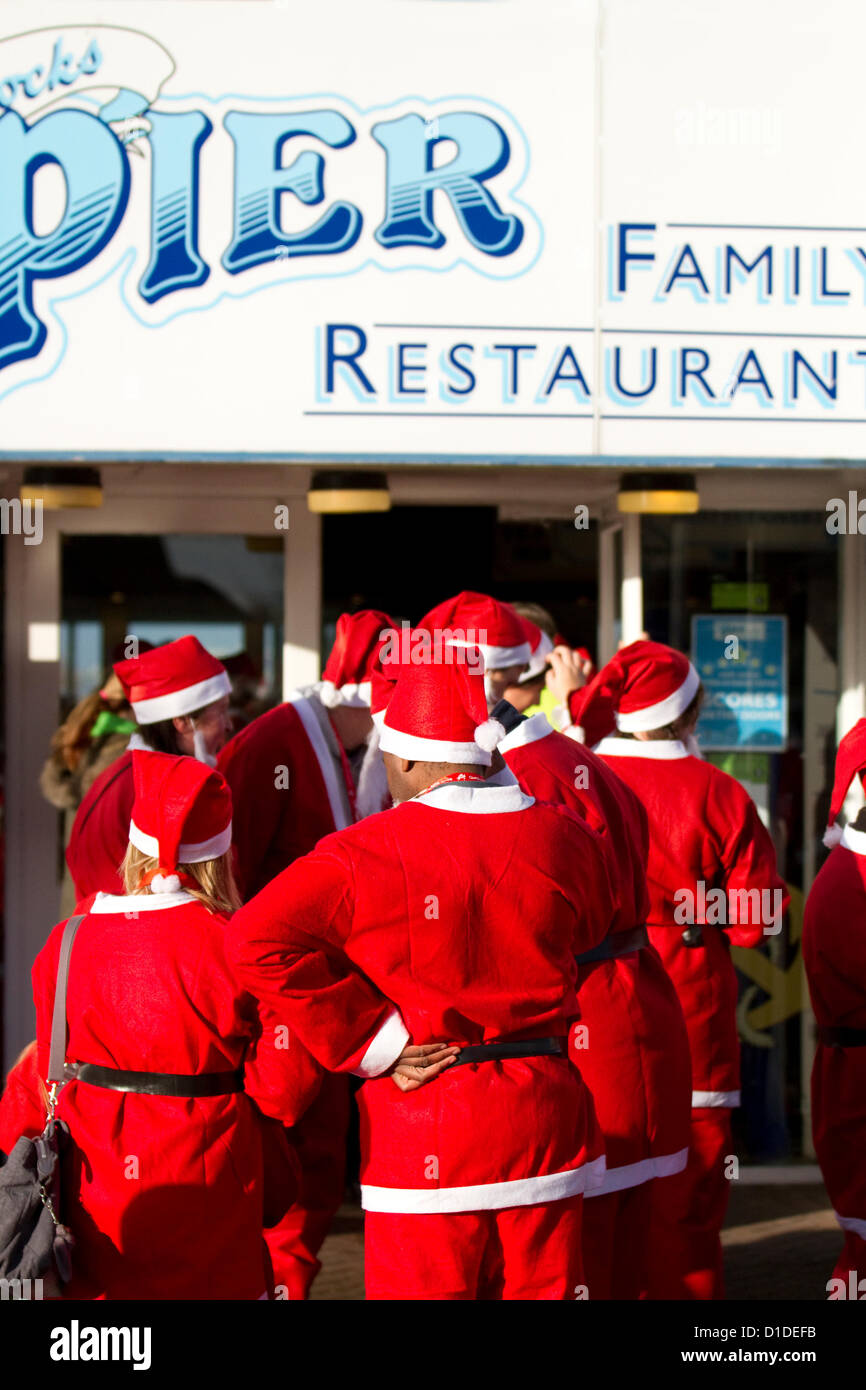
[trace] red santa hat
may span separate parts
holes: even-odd
[[[837,751],[834,782],[828,817],[828,828],[823,838],[823,843],[830,848],[839,843],[843,831],[836,822],[855,776],[859,774],[862,784],[866,787],[866,719],[860,719],[841,740]]]
[[[574,698],[572,710],[575,721],[585,730],[595,730],[590,742],[596,742],[615,727],[626,733],[645,732],[664,727],[682,715],[694,698],[700,686],[699,674],[687,657],[675,649],[660,643],[639,640],[620,650]]]
[[[421,620],[418,626],[434,634],[447,631],[452,646],[477,647],[482,655],[485,669],[500,669],[511,666],[528,664],[531,655],[530,646],[518,615],[508,604],[483,594],[471,591],[464,592],[435,606]]]
[[[183,716],[205,707],[231,692],[230,680],[222,664],[205,649],[195,636],[189,635],[167,644],[141,653],[137,657],[115,663],[114,668],[139,724],[151,724],[170,718]]]
[[[492,751],[506,734],[498,720],[488,718],[484,682],[479,663],[432,662],[402,667],[386,710],[380,736],[380,748],[399,757],[420,761],[490,765]]]
[[[360,610],[354,614],[343,613],[337,621],[335,641],[324,669],[319,698],[328,709],[342,705],[357,708],[369,708],[371,699],[371,678],[373,669],[379,666],[379,654],[383,644],[394,628],[393,620],[384,612],[377,610]]]
[[[152,890],[159,892],[178,892],[181,886],[177,866],[218,859],[230,849],[232,834],[232,803],[230,790],[222,775],[193,758],[135,749],[132,754],[135,797],[129,831],[130,842],[149,857],[158,860],[159,872],[151,881]]]
[[[539,676],[543,675],[547,666],[547,657],[554,648],[554,644],[550,637],[537,625],[529,619],[521,615],[517,615],[526,640],[530,647],[530,657],[527,669],[520,677],[519,684],[537,680]]]

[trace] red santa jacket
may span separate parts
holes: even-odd
[[[66,852],[66,859],[79,902],[98,891],[119,895],[123,895],[124,889],[119,870],[128,846],[130,821],[135,797],[132,767],[132,751],[128,749],[97,778],[82,801],[76,814]]]
[[[407,1044],[444,1040],[461,1043],[567,1035],[576,1012],[574,949],[589,949],[604,936],[614,908],[606,861],[595,835],[567,809],[536,803],[516,786],[450,783],[327,838],[313,853],[291,866],[234,917],[228,929],[229,950],[243,982],[283,1016],[322,1065],[371,1078],[360,1091],[363,1205],[370,1210],[415,1213],[486,1209],[550,1201],[576,1194],[598,1178],[604,1163],[589,1095],[577,1070],[562,1056],[457,1065],[415,1092],[402,1093],[385,1074]]]
[[[774,846],[748,794],[737,781],[713,765],[689,754],[682,742],[670,740],[649,741],[612,737],[603,739],[594,749],[639,796],[649,817],[650,842],[647,875],[650,894],[649,933],[678,992],[686,1020],[691,1052],[694,1107],[731,1107],[739,1105],[740,1067],[736,1019],[737,981],[729,945],[754,946],[762,941],[777,903],[784,908],[789,898],[777,873]],[[704,925],[699,946],[687,947],[681,937],[689,922],[702,923],[718,921],[718,925]]]
[[[263,1161],[258,1105],[286,1125],[296,1120],[315,1093],[319,1076],[286,1071],[283,1035],[239,985],[224,952],[225,921],[187,893],[123,897],[96,894],[75,939],[69,970],[67,1059],[128,1070],[185,1074],[243,1069],[246,1093],[191,1099],[118,1092],[73,1080],[60,1092],[57,1113],[70,1127],[73,1145],[63,1164],[64,1215],[76,1239],[73,1279],[65,1292],[69,1298],[258,1299],[267,1289],[262,1257]],[[56,927],[33,966],[39,1074],[46,1075],[58,958],[63,926]]]
[[[841,844],[834,849],[816,877],[806,903],[803,932],[803,955],[813,1008],[818,1026],[866,1029],[866,833],[847,826],[843,832]],[[841,1226],[866,1240],[866,1046],[842,1047],[818,1042],[812,1072],[812,1124],[816,1151],[828,1193]]]
[[[4,1091],[0,1100],[0,1149],[8,1154],[21,1136],[35,1137],[42,1132],[46,1121],[46,1101],[40,1084],[35,1041],[26,1048],[8,1074]]]
[[[335,736],[319,718],[314,687],[305,693],[296,692],[288,701],[258,717],[228,742],[218,758],[218,766],[230,786],[233,800],[233,836],[236,870],[243,897],[247,900],[296,859],[310,851],[321,838],[353,822]]]
[[[619,1190],[682,1170],[687,1160],[690,1128],[691,1072],[688,1039],[681,1004],[653,945],[620,957],[581,965],[578,980],[578,996],[584,1032],[576,1032],[575,1059],[591,1091],[605,1141],[607,1168],[604,1183],[590,1195]],[[553,731],[542,713],[520,723],[498,747],[507,764],[525,790],[537,798],[569,806],[599,830],[608,854],[617,899],[610,936],[646,922],[649,905],[646,877],[648,830],[646,813],[635,795],[603,760],[572,739]]]

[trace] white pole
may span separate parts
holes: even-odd
[[[639,514],[626,513],[623,518],[623,569],[622,592],[622,638],[624,645],[640,639],[644,629],[642,572],[641,574],[641,519]]]

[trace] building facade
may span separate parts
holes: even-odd
[[[861,122],[858,60],[866,17],[854,0],[820,11],[800,0],[779,7],[710,0],[373,0],[311,8],[289,0],[130,0],[124,3],[7,2],[0,35],[0,465],[4,495],[5,813],[4,1028],[6,1065],[33,1033],[29,965],[59,913],[62,829],[37,780],[62,710],[99,682],[113,648],[130,631],[157,641],[193,630],[221,656],[244,651],[277,694],[318,676],[331,624],[342,609],[368,603],[412,620],[444,594],[469,586],[549,605],[567,638],[604,658],[642,632],[690,651],[709,691],[700,731],[705,750],[749,787],[774,838],[794,905],[784,932],[759,953],[738,952],[745,1067],[743,1144],[760,1158],[807,1153],[812,1030],[799,947],[803,897],[820,862],[835,738],[865,712],[864,540],[859,529],[866,416],[866,232],[852,156]],[[314,475],[333,469],[385,475],[392,511],[321,519],[306,504]],[[622,488],[642,472],[694,481],[697,512],[620,511]],[[102,505],[51,509],[44,468],[74,482],[84,467]],[[25,485],[44,507],[19,503]]]

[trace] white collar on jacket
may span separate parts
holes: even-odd
[[[467,782],[451,782],[443,784],[431,792],[412,799],[418,804],[467,814],[498,814],[522,811],[535,804],[535,799],[525,794],[514,776],[507,767],[483,783]]]
[[[126,747],[128,751],[151,751],[148,745],[143,738],[140,732],[134,731],[131,735]]]
[[[627,739],[610,736],[601,740],[592,751],[602,756],[619,756],[666,760],[681,759],[690,756],[689,751],[680,740],[649,740]]]
[[[854,829],[852,825],[847,825],[843,828],[840,844],[857,855],[866,855],[866,831],[859,831]]]
[[[499,752],[503,754],[516,747],[529,745],[555,732],[543,711],[537,713],[525,719],[518,725],[497,745]]]
[[[195,896],[182,890],[178,892],[156,894],[148,893],[125,895],[115,895],[99,892],[89,912],[95,914],[112,914],[133,915],[143,911],[151,911],[172,908],[199,901]]]

